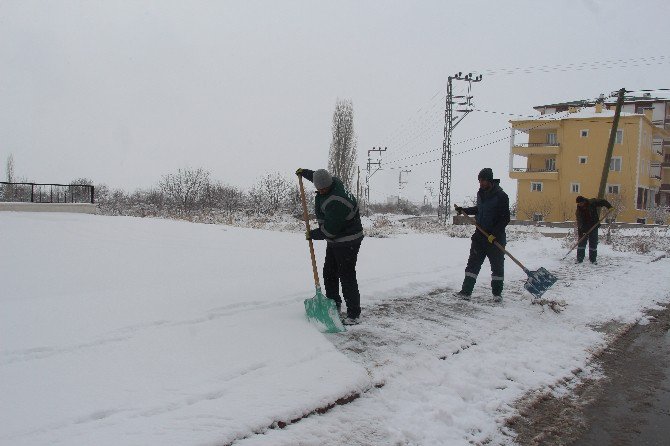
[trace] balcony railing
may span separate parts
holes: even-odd
[[[515,172],[539,173],[557,173],[559,169],[547,169],[527,168],[513,168],[512,171]]]
[[[516,147],[560,147],[560,143],[556,142],[552,143],[546,142],[544,143],[514,143],[515,148]]]
[[[94,186],[73,184],[69,185],[57,184],[27,183],[0,182],[0,201],[11,202],[54,203],[94,203]]]

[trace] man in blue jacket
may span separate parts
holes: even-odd
[[[306,234],[307,239],[327,241],[326,255],[323,269],[324,285],[327,297],[334,300],[339,311],[341,307],[342,299],[339,293],[339,287],[340,281],[342,286],[342,294],[346,303],[347,315],[342,320],[343,324],[348,325],[358,324],[361,311],[360,304],[360,294],[357,283],[356,270],[357,257],[364,234],[356,198],[346,190],[341,180],[332,176],[325,168],[314,171],[300,168],[295,172],[313,183],[317,191],[315,198],[315,213],[319,227]]]
[[[492,293],[496,302],[502,301],[502,295],[504,276],[504,253],[492,243],[496,241],[504,247],[506,243],[505,229],[510,221],[509,198],[499,185],[500,179],[493,179],[492,169],[484,168],[479,173],[478,177],[480,188],[477,194],[477,206],[465,208],[455,205],[456,212],[475,216],[476,221],[480,227],[490,234],[487,239],[477,228],[471,239],[471,245],[469,257],[465,271],[465,276],[461,290],[457,293],[458,297],[469,300],[484,260],[488,257],[492,270],[491,283]]]

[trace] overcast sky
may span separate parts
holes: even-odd
[[[163,175],[184,167],[209,169],[213,179],[248,189],[265,173],[278,171],[292,179],[296,167],[325,168],[330,144],[332,114],[338,97],[353,101],[362,179],[369,149],[379,146],[389,147],[382,157],[383,170],[371,177],[371,196],[376,201],[398,193],[399,167],[409,166],[403,196],[420,202],[427,181],[439,182],[447,77],[459,71],[484,73],[483,81],[473,85],[475,108],[502,113],[533,114],[533,105],[594,97],[624,87],[628,89],[670,88],[670,33],[667,26],[670,9],[668,0],[637,2],[619,0],[523,1],[245,1],[58,1],[0,0],[0,161],[13,154],[17,176],[32,182],[61,183],[82,177],[129,191],[156,185]],[[509,144],[508,139],[453,157],[452,200],[457,202],[477,192],[476,173],[483,167],[492,167],[513,201],[517,188],[507,175]],[[454,143],[498,130],[502,131],[454,146],[454,154],[508,136],[509,115],[473,112],[455,129]]]

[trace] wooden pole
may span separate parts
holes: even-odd
[[[601,178],[601,180],[598,192],[598,198],[603,199],[604,197],[607,179],[609,171],[616,135],[619,120],[622,107],[624,100],[625,88],[621,88],[618,93],[618,98],[616,106],[614,118],[611,131]]]

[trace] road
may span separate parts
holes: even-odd
[[[601,379],[585,379],[574,386],[568,395],[556,396],[546,394],[530,402],[521,410],[522,416],[509,421],[508,426],[517,433],[517,442],[522,445],[563,445],[578,446],[607,445],[626,446],[665,445],[670,444],[670,360],[670,306],[662,310],[649,312],[649,324],[637,324],[617,339],[594,360],[594,364],[605,376]],[[569,381],[565,388],[571,388]]]

